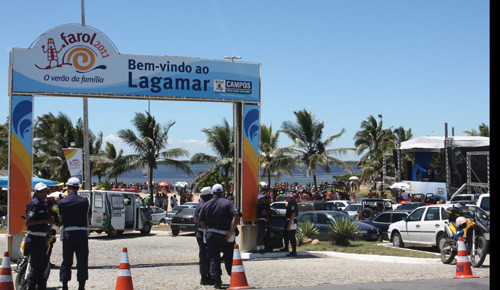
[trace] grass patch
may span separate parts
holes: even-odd
[[[330,242],[321,242],[315,245],[307,244],[296,247],[298,251],[332,251],[345,253],[362,254],[378,255],[391,256],[412,257],[417,258],[438,258],[438,256],[433,254],[423,252],[401,249],[379,245],[375,242],[359,241],[351,241],[351,245],[346,247],[339,246],[335,245]]]

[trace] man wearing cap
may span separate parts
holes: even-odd
[[[198,204],[195,209],[194,222],[198,229],[196,233],[196,238],[198,243],[199,249],[199,269],[201,277],[200,285],[214,285],[214,281],[210,275],[210,264],[207,251],[206,236],[206,230],[200,227],[199,217],[198,217],[201,209],[205,204],[208,201],[212,198],[212,191],[210,187],[205,187],[201,189],[200,200]]]
[[[263,193],[258,194],[258,202],[256,207],[258,231],[257,240],[257,251],[261,254],[265,254],[265,245],[264,241],[268,225],[268,220],[271,214],[271,210],[269,205],[266,199],[266,195]]]
[[[73,254],[76,254],[77,266],[77,280],[79,284],[79,290],[84,289],[86,280],[88,279],[88,256],[89,252],[87,227],[89,203],[87,198],[79,196],[76,192],[79,190],[80,182],[78,178],[72,177],[67,181],[68,196],[60,200],[58,206],[62,221],[61,236],[63,247],[63,260],[60,269],[60,280],[63,285],[63,290],[68,289],[68,281],[71,280],[71,269],[73,262]]]
[[[234,246],[235,231],[240,219],[240,215],[233,202],[223,197],[223,187],[219,184],[215,184],[212,188],[213,198],[207,202],[200,210],[199,219],[201,227],[207,230],[207,250],[210,263],[210,274],[215,283],[214,286],[217,289],[222,289],[220,257],[220,252],[223,252],[226,270],[230,276],[231,274],[232,262]]]
[[[28,277],[28,289],[46,289],[46,282],[44,274],[47,265],[46,250],[46,242],[47,234],[51,226],[54,222],[54,218],[50,215],[46,205],[46,197],[48,193],[48,188],[44,183],[40,182],[34,186],[34,196],[31,202],[26,205],[26,224],[28,232],[25,242],[30,251],[32,272],[31,271]]]
[[[293,200],[293,195],[290,191],[285,194],[285,198],[287,202],[287,207],[285,215],[287,222],[285,230],[283,234],[284,244],[284,248],[280,249],[281,252],[288,252],[288,244],[290,243],[292,247],[292,251],[286,256],[293,257],[297,256],[296,247],[296,239],[295,235],[297,227],[297,223],[296,218],[298,214],[298,207],[297,203]]]

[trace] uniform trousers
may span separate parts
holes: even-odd
[[[31,258],[30,262],[32,269],[28,277],[28,284],[33,285],[46,285],[45,277],[44,273],[46,268],[47,263],[46,250],[47,249],[46,242],[47,242],[46,237],[37,236],[29,235],[26,242]]]
[[[77,266],[77,281],[82,282],[86,281],[88,278],[88,256],[89,252],[88,243],[88,238],[87,231],[81,230],[74,231],[68,231],[64,233],[64,239],[62,240],[63,252],[63,260],[61,264],[60,271],[60,281],[65,282],[71,280],[71,269],[73,262],[73,254],[77,255],[76,256]]]
[[[291,244],[292,248],[292,252],[296,252],[296,240],[295,233],[296,235],[296,230],[287,230],[285,229],[284,233],[283,231],[284,247],[286,249],[288,249],[289,242]]]
[[[209,276],[210,274],[210,263],[208,255],[207,246],[207,245],[203,240],[203,236],[204,235],[199,232],[197,232],[196,237],[198,243],[199,249],[199,271],[201,276]]]
[[[225,239],[225,235],[216,233],[208,232],[207,235],[207,248],[208,256],[210,263],[210,274],[213,279],[217,281],[221,280],[221,261],[220,253],[223,252],[224,262],[228,275],[231,275],[232,264],[234,247],[234,242],[229,242]]]

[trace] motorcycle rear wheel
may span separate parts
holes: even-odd
[[[28,283],[27,279],[25,279],[28,262],[27,260],[23,260],[23,261],[19,266],[18,271],[16,276],[15,285],[15,289],[20,290],[24,290],[28,288]]]
[[[441,250],[441,261],[445,264],[451,264],[454,259],[457,253],[456,250],[453,245],[450,241],[449,239],[445,239],[440,246]]]
[[[472,253],[472,249],[470,250],[469,257],[470,262],[473,267],[481,267],[484,262],[485,259],[488,252],[488,246],[486,238],[483,236],[479,236],[476,238],[475,249],[475,253]]]

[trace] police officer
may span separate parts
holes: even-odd
[[[296,247],[296,239],[295,235],[297,227],[297,222],[296,218],[298,214],[298,206],[293,197],[293,193],[289,192],[285,194],[285,198],[288,204],[287,205],[285,216],[287,220],[286,228],[283,234],[284,244],[284,248],[280,249],[281,252],[288,252],[288,244],[290,243],[292,247],[292,251],[286,256],[293,257],[297,256]]]
[[[207,251],[206,236],[206,230],[200,227],[199,217],[198,217],[201,209],[205,204],[208,201],[212,198],[212,191],[210,187],[205,187],[201,189],[200,200],[195,210],[194,222],[198,229],[196,233],[196,238],[198,243],[199,249],[199,269],[201,277],[200,285],[214,285],[214,281],[210,275],[210,264]]]
[[[85,283],[88,278],[88,256],[89,252],[87,227],[89,203],[87,198],[78,196],[77,192],[80,185],[80,179],[73,177],[67,181],[68,192],[68,196],[60,200],[58,206],[62,221],[61,236],[63,247],[63,260],[60,269],[60,280],[63,284],[63,289],[68,289],[68,281],[71,280],[71,267],[73,263],[73,254],[76,254],[77,266],[77,278],[80,290],[85,288]]]
[[[28,289],[46,289],[46,283],[44,274],[47,263],[46,251],[47,247],[47,234],[51,226],[54,222],[54,218],[50,215],[46,205],[46,199],[48,192],[48,188],[44,183],[40,182],[34,186],[34,196],[31,202],[26,205],[26,221],[25,221],[28,231],[27,239],[25,240],[31,255],[31,266],[33,270],[28,277]]]
[[[222,289],[220,257],[221,251],[224,256],[224,261],[227,272],[231,275],[232,260],[233,256],[235,232],[240,219],[240,215],[233,202],[223,197],[223,187],[219,184],[215,184],[212,188],[213,198],[207,202],[200,211],[199,219],[201,227],[207,229],[207,250],[210,263],[210,272],[211,278],[215,280],[214,287],[217,289]]]
[[[257,221],[258,230],[257,241],[257,250],[260,254],[264,254],[266,250],[265,249],[265,245],[264,241],[266,236],[266,234],[268,227],[268,218],[271,214],[270,206],[267,202],[267,196],[261,192],[258,196],[258,202],[256,207]]]

